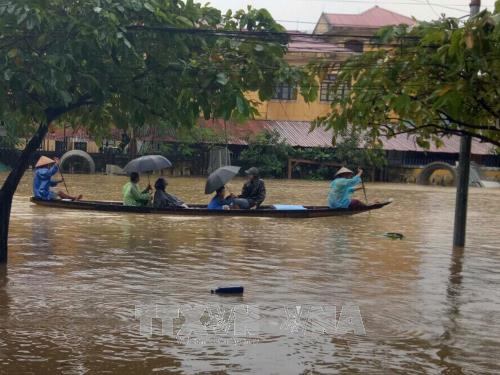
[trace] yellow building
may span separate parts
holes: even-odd
[[[358,14],[323,13],[319,19],[312,35],[308,36],[301,33],[290,32],[291,37],[286,60],[293,65],[304,65],[313,60],[325,60],[331,62],[341,62],[354,54],[361,53],[375,46],[371,43],[375,34],[381,27],[402,24],[413,25],[416,20],[376,6]],[[257,119],[266,120],[291,121],[311,121],[318,117],[329,113],[331,100],[336,95],[345,96],[348,92],[348,88],[343,88],[335,93],[331,92],[330,87],[335,80],[335,72],[329,72],[320,83],[320,92],[316,101],[312,103],[306,103],[296,90],[288,85],[281,85],[276,88],[275,99],[263,103],[258,107],[260,115]],[[257,100],[256,95],[249,94],[250,98]]]

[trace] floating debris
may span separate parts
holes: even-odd
[[[385,236],[392,239],[400,239],[400,240],[404,238],[404,235],[400,233],[392,232],[387,232],[383,234]]]
[[[244,291],[244,287],[240,286],[233,286],[231,287],[221,287],[214,289],[216,290],[211,290],[211,293],[214,294],[243,294]]]

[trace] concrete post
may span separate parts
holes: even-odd
[[[458,180],[456,197],[455,216],[454,225],[453,246],[458,247],[462,247],[465,245],[467,212],[470,165],[471,141],[471,136],[462,136],[460,143],[460,150],[458,170]],[[472,17],[480,11],[481,0],[471,0],[470,7],[470,15]]]

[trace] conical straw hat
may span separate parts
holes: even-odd
[[[55,162],[54,160],[49,158],[45,156],[41,156],[39,160],[37,162],[35,166],[36,168],[50,164],[56,163]]]
[[[336,173],[335,176],[341,175],[342,174],[349,173],[353,174],[353,172],[349,169],[345,167],[341,167]]]

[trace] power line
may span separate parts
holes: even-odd
[[[396,1],[378,2],[374,3],[374,1],[364,0],[309,0],[311,1],[315,1],[328,3],[329,2],[335,3],[368,4],[375,5],[379,4],[384,5],[410,5],[417,6],[421,5],[426,6],[429,5],[421,3],[412,1]],[[444,5],[437,3],[430,3],[430,5],[456,11],[465,12],[465,10],[457,7],[468,8],[468,5],[460,4],[450,4]]]
[[[380,5],[426,5],[421,3],[416,0],[412,1],[408,0],[393,0],[385,1],[377,0],[379,1],[361,0],[307,0],[309,1],[318,2],[322,2],[329,3],[327,2],[336,3],[348,3],[371,4],[375,6]],[[452,6],[463,7],[467,7],[469,6],[462,3],[453,3],[448,5]],[[438,3],[432,3],[432,5],[441,5]],[[303,1],[305,0],[298,0]]]

